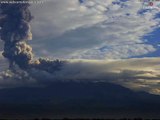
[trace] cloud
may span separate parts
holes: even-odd
[[[99,12],[94,10],[88,11],[86,7],[85,6],[81,6],[78,0],[72,0],[68,1],[64,0],[54,0],[46,2],[44,4],[40,5],[32,5],[31,9],[33,14],[35,17],[35,18],[32,25],[33,27],[33,32],[36,38],[37,36],[38,38],[45,37],[54,37],[66,31],[80,27],[85,26],[90,26],[102,21],[103,21],[107,18],[103,14],[99,14]],[[103,3],[107,3],[109,2],[105,2]],[[88,3],[87,1],[86,5]]]
[[[42,70],[32,69],[25,71],[17,69],[17,71],[3,70],[7,67],[5,60],[1,55],[0,60],[1,67],[0,72],[0,88],[27,86],[39,86],[47,85],[57,80],[62,81],[78,81],[84,82],[88,81],[93,82],[111,82],[122,85],[134,90],[140,90],[149,92],[155,94],[159,94],[160,77],[159,64],[160,58],[120,59],[118,58],[127,58],[142,55],[157,50],[150,44],[148,44],[146,40],[143,40],[143,36],[147,35],[155,29],[159,23],[159,19],[155,17],[158,11],[154,10],[142,11],[142,4],[132,0],[124,2],[120,0],[87,0],[81,4],[75,0],[53,0],[40,5],[34,5],[31,9],[35,17],[35,19],[32,24],[33,28],[34,41],[31,42],[37,55],[42,56],[46,56],[62,58],[74,58],[75,60],[70,60],[64,65],[60,71],[49,73]],[[88,60],[90,59],[104,59],[102,60]],[[76,60],[78,58],[83,60]]]
[[[7,69],[8,65],[8,63],[6,59],[2,56],[2,51],[0,51],[0,72],[1,72]]]
[[[153,31],[159,27],[159,18],[154,18],[158,12],[157,10],[142,10],[142,2],[136,2],[132,0],[124,2],[120,0],[86,0],[81,4],[76,0],[72,0],[68,1],[64,0],[53,0],[40,5],[34,5],[31,9],[35,17],[32,24],[33,30],[34,40],[32,43],[37,56],[47,56],[59,58],[70,58],[91,59],[122,58],[128,58],[142,55],[156,51],[156,49],[153,45],[148,43],[147,40],[143,40],[143,36],[149,35],[149,33]]]
[[[144,91],[154,94],[158,94],[160,95],[159,89],[160,81],[160,63],[159,65],[160,58],[139,58],[135,59],[113,60],[68,60],[68,62],[64,64],[60,71],[57,71],[53,73],[49,73],[41,70],[33,69],[28,71],[28,73],[24,71],[20,70],[15,73],[11,72],[12,71],[1,72],[0,83],[0,87],[3,88],[7,87],[28,86],[44,86],[49,84],[55,81],[62,81],[89,82],[110,82],[124,86],[129,88],[133,90]]]

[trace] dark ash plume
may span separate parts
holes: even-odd
[[[30,30],[30,24],[29,24],[32,19],[31,12],[30,14],[29,7],[30,6],[28,3],[24,3],[22,4],[0,4],[0,25],[1,29],[0,32],[1,40],[4,41],[4,49],[3,56],[8,59],[10,63],[10,67],[12,67],[14,63],[18,65],[20,68],[24,69],[28,67],[28,65],[32,59],[33,56],[31,47],[24,42],[33,38]],[[16,1],[21,1],[19,0],[13,0]],[[30,0],[25,0],[28,1]]]
[[[52,61],[47,59],[41,59],[34,61],[33,58],[32,47],[27,44],[26,41],[32,39],[32,35],[31,30],[30,23],[32,19],[33,18],[29,9],[30,3],[29,5],[29,0],[25,0],[25,3],[20,3],[4,4],[0,4],[0,32],[1,40],[4,41],[4,47],[3,56],[9,60],[10,64],[10,69],[13,70],[15,69],[14,64],[18,65],[20,68],[24,70],[29,72],[33,67],[33,69],[37,69],[43,71],[45,71],[49,73],[53,73],[55,71],[60,70],[60,69],[65,62],[63,61],[56,60]],[[13,0],[16,2],[20,1],[22,0]]]

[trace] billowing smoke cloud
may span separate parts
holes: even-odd
[[[0,24],[1,30],[0,32],[1,40],[5,41],[4,42],[4,49],[3,56],[6,58],[10,61],[10,67],[12,67],[13,63],[15,63],[21,68],[26,68],[32,59],[33,56],[31,47],[24,42],[27,40],[28,40],[32,39],[32,35],[30,30],[30,26],[29,24],[32,19],[32,17],[28,7],[29,7],[29,4],[27,3],[24,4],[0,4],[0,11],[1,9],[0,18]],[[14,1],[18,1],[20,0],[16,0]],[[26,2],[29,1],[27,0],[26,0]]]
[[[31,46],[27,44],[27,41],[32,39],[32,35],[31,30],[30,23],[32,19],[33,18],[29,9],[29,0],[25,0],[27,1],[25,3],[5,4],[0,4],[0,27],[1,27],[0,31],[0,35],[1,39],[4,43],[4,50],[2,54],[3,56],[9,60],[9,70],[8,70],[1,72],[0,77],[0,88],[16,87],[21,86],[29,86],[38,85],[36,80],[42,81],[47,78],[46,82],[48,82],[48,80],[53,78],[51,74],[52,74],[56,71],[59,71],[62,66],[64,65],[65,61],[56,60],[52,61],[53,60],[43,59],[41,58],[37,60],[34,60],[33,57],[32,47]],[[19,0],[13,0],[16,1],[21,1]]]
[[[59,66],[64,62],[58,61],[51,61],[43,59],[41,59],[34,61],[33,58],[32,47],[27,44],[26,41],[32,39],[32,35],[31,30],[30,23],[32,19],[33,18],[29,9],[30,3],[29,5],[29,0],[25,0],[25,3],[5,4],[0,4],[0,24],[1,30],[0,32],[1,40],[4,41],[4,49],[3,56],[9,60],[10,64],[10,68],[14,68],[14,64],[18,65],[21,69],[25,70],[33,68],[40,69],[51,73],[52,72],[59,69]],[[13,0],[16,1],[21,1],[19,0]]]

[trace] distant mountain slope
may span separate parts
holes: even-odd
[[[6,113],[10,113],[14,112],[24,114],[24,113],[28,114],[29,112],[34,113],[46,113],[46,114],[50,112],[58,113],[68,113],[66,112],[72,113],[76,112],[80,114],[81,113],[93,113],[104,112],[125,111],[139,111],[143,112],[147,111],[154,111],[160,113],[159,111],[160,105],[160,96],[150,94],[143,92],[135,92],[121,86],[109,83],[87,83],[65,82],[55,82],[47,87],[35,88],[23,88],[25,87],[20,88],[16,88],[4,89],[0,90],[0,115]]]

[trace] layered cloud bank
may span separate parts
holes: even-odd
[[[159,18],[155,16],[160,12],[157,10],[147,10],[143,9],[143,3],[136,0],[73,0],[51,0],[50,2],[46,2],[41,5],[32,5],[31,11],[35,17],[32,24],[34,39],[32,43],[37,55],[42,56],[46,56],[62,58],[96,59],[117,58],[127,58],[135,56],[139,56],[150,53],[156,51],[158,46],[152,44],[148,42],[148,39],[143,39],[143,36],[146,36],[157,28],[159,28]]]
[[[66,81],[85,82],[110,82],[124,86],[134,90],[147,91],[147,92],[160,95],[160,91],[159,87],[160,83],[160,63],[159,65],[160,58],[140,58],[142,59],[138,59],[110,60],[68,60],[61,68],[61,70],[50,73],[41,70],[33,69],[27,72],[20,70],[13,72],[8,70],[3,72],[1,72],[0,81],[0,86],[1,88],[26,86],[46,86],[49,84],[54,83],[54,81],[61,81],[68,82]]]

